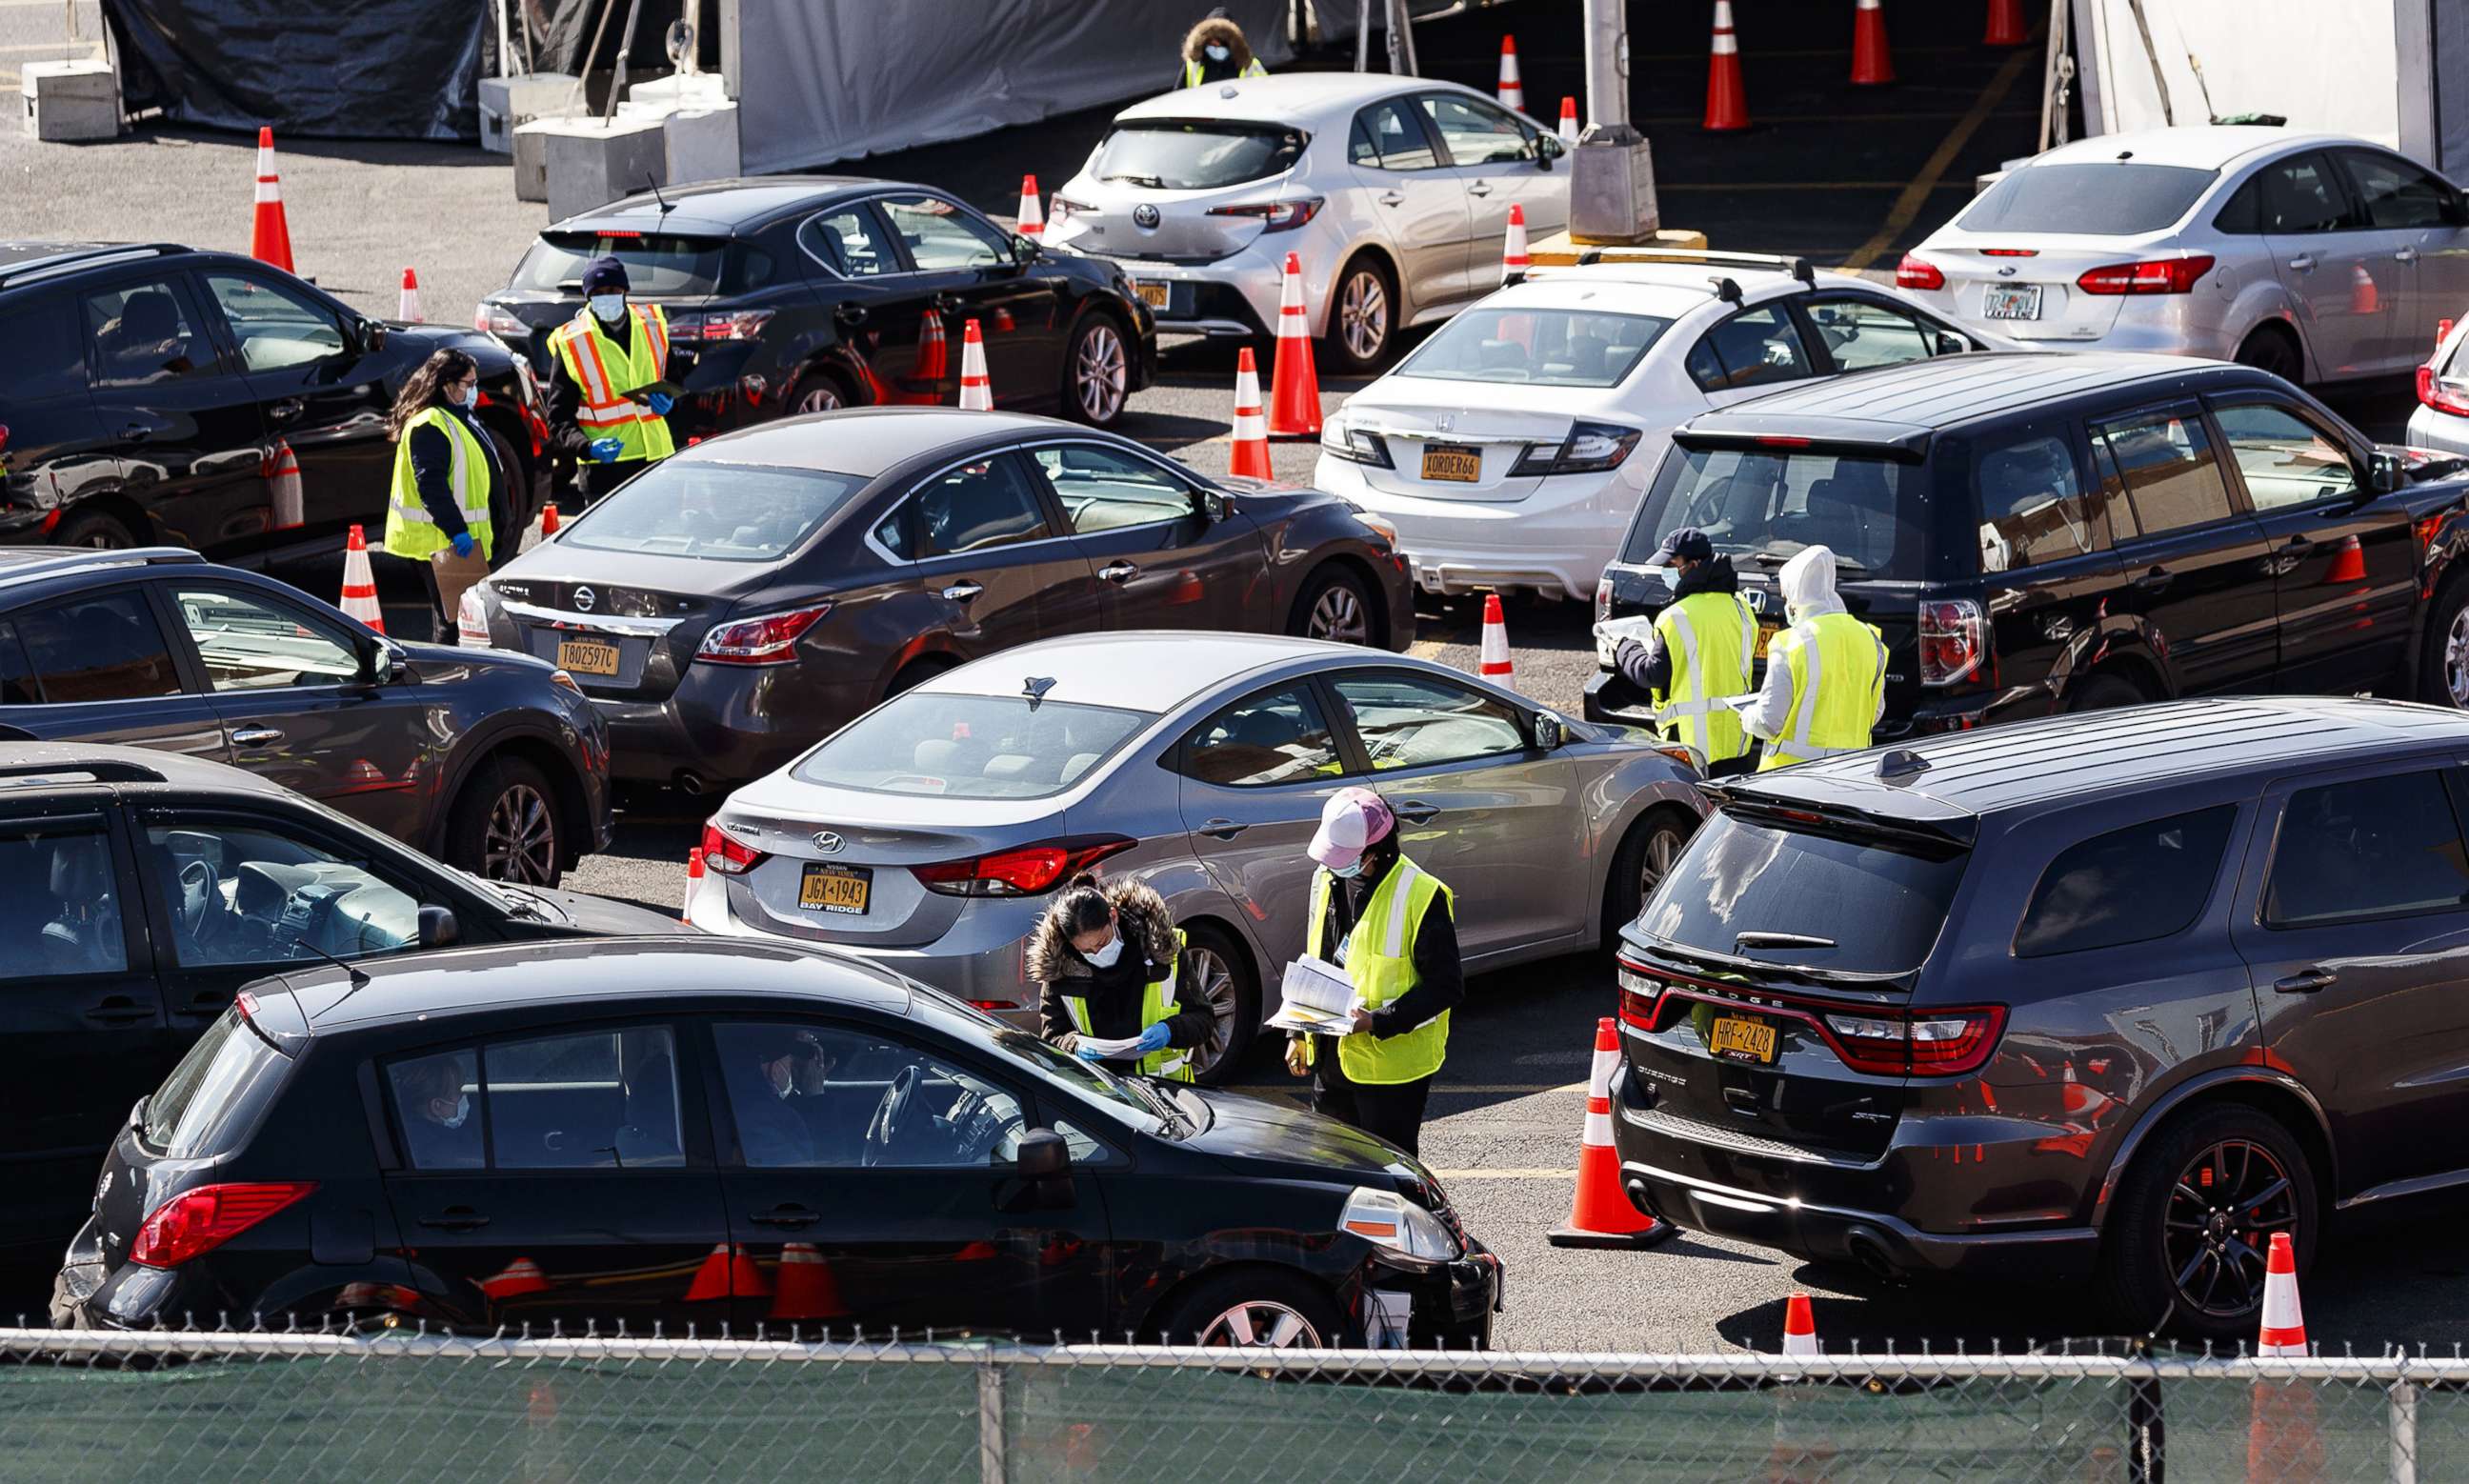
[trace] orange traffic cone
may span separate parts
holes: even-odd
[[[480,1287],[489,1297],[498,1300],[549,1290],[553,1286],[538,1264],[527,1256],[517,1259],[499,1272],[482,1281]]]
[[[1503,284],[1513,284],[1522,280],[1531,268],[1526,220],[1520,203],[1511,203],[1504,243],[1502,280]]]
[[[294,267],[290,242],[274,162],[271,127],[260,128],[257,176],[250,256],[290,272]]]
[[[399,302],[398,319],[413,323],[426,322],[420,307],[419,288],[414,268],[407,266],[404,270]]]
[[[1523,92],[1513,35],[1505,35],[1502,41],[1501,56],[1497,92],[1497,100],[1503,106],[1523,112]]]
[[[744,1248],[726,1242],[715,1245],[700,1265],[685,1296],[687,1302],[702,1302],[731,1297],[769,1297],[772,1289],[757,1263]]]
[[[1230,475],[1263,479],[1273,478],[1254,351],[1247,346],[1239,349],[1236,374]]]
[[[1796,1291],[1788,1295],[1782,1354],[1789,1357],[1817,1357],[1823,1354],[1814,1330],[1812,1310],[1808,1294]]]
[[[1639,1248],[1671,1237],[1673,1228],[1638,1211],[1622,1190],[1618,1156],[1610,1141],[1609,1081],[1620,1056],[1615,1021],[1607,1017],[1599,1021],[1589,1079],[1588,1098],[1572,1213],[1564,1223],[1548,1234],[1550,1244],[1562,1247]],[[1488,621],[1497,621],[1497,595],[1488,607]]]
[[[2271,1233],[2267,1258],[2267,1277],[2256,1353],[2260,1356],[2306,1357],[2310,1351],[2303,1323],[2291,1238],[2286,1232]]]
[[[286,439],[279,439],[273,450],[263,463],[263,472],[269,484],[272,529],[283,530],[297,528],[305,523],[304,490],[297,457]]]
[[[1511,688],[1514,688],[1514,674],[1507,638],[1503,608],[1498,592],[1488,592],[1486,596],[1478,675]],[[1607,1081],[1603,1093],[1607,1097]],[[1604,1050],[1599,1041],[1598,1052]]]
[[[1856,0],[1856,18],[1853,59],[1850,81],[1855,85],[1889,84],[1895,81],[1889,51],[1881,0]]]
[[[958,407],[970,410],[991,410],[993,406],[982,339],[979,320],[972,318],[964,323],[962,364]]]
[[[1045,227],[1045,220],[1035,176],[1031,174],[1024,174],[1017,215],[1016,232],[1034,239],[1041,238]]]
[[[1573,146],[1579,142],[1581,131],[1577,103],[1574,96],[1564,95],[1561,103],[1558,127],[1558,137],[1566,144]]]
[[[1299,253],[1289,251],[1284,265],[1273,375],[1272,402],[1267,431],[1273,438],[1318,437],[1322,425],[1320,400],[1310,340]]]
[[[699,846],[690,851],[680,918],[681,923],[692,926],[694,914],[707,878],[707,870],[704,850]]]
[[[2028,28],[2024,17],[2021,0],[1989,0],[1985,32],[1982,45],[1994,47],[2012,47],[2023,45],[2029,40]]]
[[[541,516],[541,535],[543,540],[555,536],[560,529],[561,520],[559,509],[554,500],[543,504]]]
[[[1743,81],[1730,0],[1716,0],[1714,17],[1703,128],[1709,131],[1728,131],[1747,128],[1750,123],[1746,109]]]
[[[1763,1476],[1766,1484],[1818,1484],[1835,1477],[1834,1467],[1838,1451],[1822,1412],[1812,1414],[1812,1406],[1824,1405],[1801,1390],[1787,1386],[1774,1392],[1775,1407],[1768,1460]],[[1823,1354],[1816,1337],[1810,1299],[1805,1292],[1793,1292],[1788,1296],[1782,1352],[1786,1358],[1819,1358]],[[1777,1379],[1788,1380],[1798,1379],[1788,1374]]]
[[[358,619],[380,634],[384,634],[383,618],[379,603],[362,526],[356,523],[349,528],[340,607],[345,615]]]
[[[776,1271],[773,1301],[768,1316],[773,1321],[791,1323],[831,1319],[849,1315],[829,1264],[814,1244],[789,1241],[783,1245]]]
[[[2326,585],[2341,585],[2364,582],[2367,579],[2362,546],[2358,537],[2353,534],[2343,538],[2332,565],[2322,580]]]
[[[2325,1452],[2319,1428],[2314,1385],[2276,1378],[2257,1380],[2251,1385],[2247,1477],[2251,1480],[2314,1480],[2325,1477]],[[2310,1353],[2300,1309],[2292,1241],[2286,1232],[2272,1233],[2267,1253],[2267,1275],[2256,1354],[2259,1357],[2306,1358]]]

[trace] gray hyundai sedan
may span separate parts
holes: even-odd
[[[1475,972],[1597,947],[1631,917],[1704,814],[1694,775],[1635,732],[1583,723],[1434,662],[1321,641],[1219,633],[1138,632],[1053,639],[1019,647],[929,679],[876,707],[777,772],[731,794],[706,828],[701,847],[710,874],[687,919],[705,931],[830,943],[942,988],[1019,1026],[1035,1027],[1038,992],[1024,967],[1024,944],[1055,886],[1084,868],[1142,879],[1164,896],[1188,939],[1185,975],[1196,976],[1216,1012],[1217,1030],[1197,1058],[1202,1081],[1220,1081],[1239,1064],[1304,937],[1310,863],[1304,852],[1327,798],[1348,784],[1370,784],[1393,801],[1410,856],[1453,887],[1465,966]]]

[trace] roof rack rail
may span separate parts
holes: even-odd
[[[65,782],[76,781],[158,783],[166,781],[164,774],[143,764],[117,758],[90,757],[55,762],[37,763],[0,763],[0,787],[26,787],[53,781]]]
[[[188,251],[184,245],[170,243],[145,244],[82,244],[58,253],[0,268],[0,288],[19,286],[87,267],[104,266]]]
[[[84,570],[134,566],[172,565],[204,565],[207,559],[190,547],[151,546],[113,550],[78,548],[15,564],[0,564],[0,587]]]
[[[1806,257],[1703,249],[1655,247],[1620,247],[1624,261],[1640,260],[1662,263],[1692,264],[1719,267],[1754,267],[1786,272],[1808,287],[1815,287],[1815,269]],[[1583,250],[1578,256],[1579,266],[1595,266],[1604,261],[1604,248],[1596,247]]]

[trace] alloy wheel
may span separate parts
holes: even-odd
[[[1274,1301],[1257,1300],[1238,1304],[1214,1317],[1200,1333],[1198,1343],[1208,1348],[1317,1349],[1322,1340],[1312,1324],[1293,1309]]]
[[[1656,829],[1648,839],[1642,853],[1639,900],[1641,905],[1650,899],[1660,883],[1670,872],[1685,845],[1680,832],[1667,827]]]
[[[794,410],[798,414],[824,412],[841,409],[843,404],[839,388],[827,380],[818,383],[799,398]]]
[[[1350,586],[1339,582],[1322,592],[1312,607],[1307,622],[1306,635],[1311,638],[1356,645],[1370,645],[1371,626],[1368,613],[1359,595]]]
[[[2270,1236],[2278,1231],[2296,1237],[2297,1210],[2296,1185],[2270,1150],[2249,1140],[2229,1138],[2199,1152],[2188,1162],[2170,1190],[2163,1212],[2163,1250],[2179,1304],[2192,1312],[2230,1320],[2252,1311],[2262,1301]]]
[[[556,880],[557,846],[554,818],[547,800],[528,783],[515,783],[506,787],[492,804],[484,836],[483,877],[520,884],[547,886]]]
[[[1349,352],[1357,361],[1370,362],[1379,355],[1388,337],[1390,308],[1385,286],[1377,272],[1363,267],[1349,275],[1341,293],[1339,311],[1340,335]]]
[[[2457,707],[2469,709],[2469,607],[2463,607],[2453,618],[2446,635],[2444,656],[2444,676],[2449,701]]]
[[[1191,945],[1184,954],[1183,972],[1211,1010],[1211,1023],[1206,1040],[1191,1052],[1189,1069],[1196,1078],[1204,1076],[1225,1056],[1231,1039],[1237,1009],[1236,982],[1229,965],[1212,948]]]
[[[1081,339],[1073,369],[1073,383],[1080,409],[1089,422],[1103,424],[1119,412],[1127,393],[1127,360],[1122,341],[1109,324],[1093,323]]]

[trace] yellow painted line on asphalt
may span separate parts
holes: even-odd
[[[1864,269],[1890,251],[1895,243],[1909,226],[1939,184],[1940,179],[1990,114],[2001,104],[2026,67],[2042,59],[2034,50],[2026,49],[2016,52],[1990,81],[1973,105],[1934,151],[1920,174],[1897,198],[1878,232],[1846,259],[1843,267],[1853,270]]]

